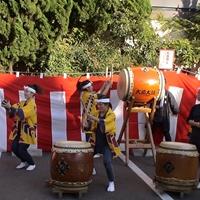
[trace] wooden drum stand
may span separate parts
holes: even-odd
[[[125,144],[125,153],[126,151],[125,159],[126,165],[128,165],[129,159],[129,149],[144,149],[144,156],[146,153],[148,148],[152,150],[152,152],[154,160],[154,164],[156,161],[156,154],[155,145],[153,139],[151,126],[154,115],[156,104],[156,99],[154,98],[150,104],[139,104],[135,102],[134,101],[133,97],[132,97],[127,101],[125,102],[125,106],[124,110],[125,112],[125,116],[118,140],[117,139],[118,144],[122,143],[123,141]],[[131,113],[138,113],[140,112],[145,114],[146,122],[146,133],[145,138],[144,140],[134,139],[130,139],[129,136],[129,132],[127,127],[127,123],[129,119]],[[123,140],[122,139],[124,133],[125,131],[125,141]]]

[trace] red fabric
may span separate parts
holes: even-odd
[[[42,78],[31,76],[23,76],[17,77],[14,75],[0,74],[0,86],[4,91],[5,98],[11,100],[11,104],[19,101],[18,91],[23,89],[23,85],[31,84],[35,83],[41,86],[43,90],[43,94],[36,97],[36,101],[38,112],[38,147],[46,151],[50,151],[52,144],[51,131],[50,92],[53,91],[66,91],[67,125],[67,140],[81,140],[80,129],[80,94],[76,90],[76,85],[78,78],[68,78],[64,79],[63,77],[46,77]],[[178,120],[176,137],[176,141],[183,141],[187,142],[188,124],[186,123],[186,119],[192,106],[195,102],[196,98],[196,88],[200,86],[200,82],[194,77],[182,73],[177,75],[175,72],[165,72],[164,75],[167,82],[167,86],[176,86],[184,89],[183,95],[180,106],[180,112],[178,116]],[[132,114],[130,118],[130,124],[129,128],[130,132],[130,137],[138,138],[138,127],[137,114]],[[105,77],[94,77],[96,76],[90,78],[94,83],[94,89],[98,90],[102,84],[106,79]],[[116,89],[118,78],[116,74],[113,78],[113,84],[112,89]],[[156,144],[160,142],[162,137],[160,135],[162,134],[156,134],[155,137]],[[10,132],[12,122],[9,118],[7,121],[8,133]],[[10,144],[8,140],[8,151],[10,148]]]

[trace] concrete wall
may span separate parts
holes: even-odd
[[[152,9],[152,18],[156,18],[156,16],[160,15],[160,14],[167,18],[170,18],[178,15],[184,17],[185,15],[185,17],[196,11],[197,8],[199,4],[200,6],[200,0],[149,0],[151,1]]]
[[[196,8],[199,3],[200,3],[200,0],[150,0],[152,5],[152,7],[162,7],[175,8],[179,7],[180,8]]]

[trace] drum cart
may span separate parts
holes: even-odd
[[[93,149],[90,143],[86,142],[78,141],[57,141],[53,146],[52,150],[51,161],[51,165],[50,169],[51,179],[48,181],[48,185],[51,187],[53,192],[58,194],[60,198],[63,196],[63,193],[77,193],[80,199],[82,194],[87,192],[88,186],[92,181],[93,159]]]
[[[59,183],[56,181],[52,180],[48,180],[47,183],[48,186],[51,187],[53,193],[59,194],[58,195],[59,199],[63,198],[63,194],[68,193],[68,194],[71,193],[78,194],[78,199],[80,199],[81,198],[83,194],[87,193],[88,189],[88,184],[90,183],[84,184],[82,187],[79,183],[75,188],[74,185],[70,186],[71,185],[66,185],[66,183]],[[91,184],[91,181],[90,182]]]
[[[166,188],[164,184],[160,184],[156,183],[155,184],[156,189],[160,192],[159,193],[163,194],[162,193],[166,191],[169,192],[174,192],[178,194],[179,192],[180,198],[180,199],[184,198],[185,193],[186,194],[189,194],[194,190],[197,188],[195,186],[194,189],[190,190],[184,189],[180,190],[179,188],[179,190],[175,189],[170,188],[172,189]]]

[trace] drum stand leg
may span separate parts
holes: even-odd
[[[119,145],[122,141],[123,134],[125,131],[125,143],[126,157],[125,161],[126,165],[128,165],[129,159],[129,149],[144,149],[144,155],[146,154],[146,150],[148,149],[152,149],[153,158],[154,160],[154,164],[156,161],[156,154],[155,145],[153,139],[151,127],[151,123],[155,111],[156,99],[153,100],[153,103],[151,108],[143,106],[137,107],[133,107],[134,103],[134,99],[130,98],[132,99],[128,102],[127,101],[127,106],[124,110],[126,111],[124,121],[121,129],[120,134],[117,141]],[[145,141],[133,140],[133,143],[129,138],[129,132],[127,127],[127,123],[129,119],[131,112],[136,112],[134,113],[142,112],[145,114],[146,120],[146,139]]]

